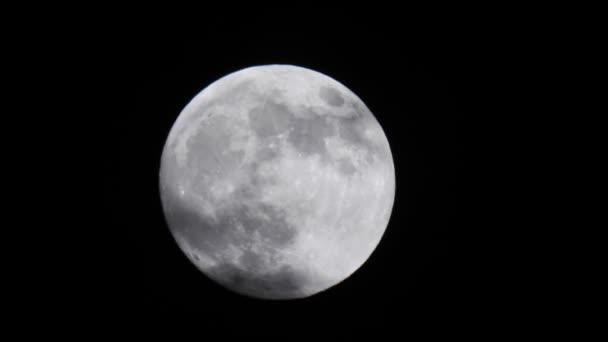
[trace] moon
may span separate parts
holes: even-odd
[[[339,82],[319,72],[291,65],[263,65],[243,69],[220,78],[195,96],[180,113],[170,131],[161,156],[159,184],[163,211],[172,235],[189,260],[208,277],[228,289],[246,296],[265,299],[291,299],[308,297],[334,286],[353,274],[369,257],[379,243],[388,224],[395,196],[395,172],[389,143],[379,123],[361,99]]]

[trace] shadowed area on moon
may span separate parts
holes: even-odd
[[[223,254],[229,245],[238,246],[247,246],[253,242],[251,238],[253,232],[258,232],[260,237],[268,242],[274,248],[264,250],[272,260],[276,248],[289,245],[296,236],[296,230],[288,224],[281,212],[275,208],[266,206],[260,206],[253,208],[238,206],[218,215],[215,220],[200,214],[197,209],[186,205],[172,207],[166,216],[169,224],[179,236],[185,237],[189,245],[196,246],[197,251],[203,251],[207,257]],[[213,279],[243,294],[252,295],[263,293],[266,298],[287,298],[295,296],[301,296],[300,286],[303,282],[304,276],[285,266],[274,272],[266,273],[260,273],[264,265],[259,255],[245,248],[242,254],[235,260],[224,260],[212,257],[216,261],[215,265],[205,270]],[[242,225],[244,232],[225,228],[234,227],[237,223]],[[201,259],[195,252],[192,256],[198,263]],[[259,211],[264,214],[264,219],[255,213]],[[179,203],[180,199],[177,195],[172,199]],[[236,268],[235,261],[241,266]]]
[[[209,274],[222,284],[230,288],[234,289],[241,294],[250,295],[254,294],[268,298],[294,298],[301,297],[306,294],[303,293],[302,284],[307,282],[305,275],[299,273],[286,266],[271,274],[259,274],[252,272],[244,271],[229,264],[209,269]]]
[[[169,223],[176,226],[175,231],[187,237],[189,242],[195,246],[202,246],[209,256],[222,251],[230,244],[247,243],[251,235],[255,232],[259,233],[261,238],[268,241],[275,247],[281,247],[286,245],[296,236],[296,230],[288,224],[283,213],[278,208],[262,205],[251,207],[236,205],[230,208],[228,212],[220,212],[213,218],[207,217],[198,212],[197,208],[186,205],[172,207],[168,217]],[[231,227],[241,223],[244,231],[232,230],[226,230],[225,227]],[[180,201],[179,197],[174,200]]]
[[[346,234],[343,239],[354,239],[367,230],[380,237],[386,225],[391,207],[370,207],[371,226],[333,227],[338,221],[319,221],[328,211],[341,213],[342,208],[351,208],[380,194],[388,198],[391,206],[394,186],[390,151],[382,130],[367,108],[353,95],[345,97],[343,91],[327,84],[311,88],[319,102],[307,103],[297,97],[288,97],[280,86],[260,86],[256,79],[244,77],[230,82],[225,79],[213,89],[213,96],[194,99],[184,111],[174,126],[163,152],[160,178],[162,203],[169,227],[189,258],[207,275],[222,285],[239,293],[256,297],[278,299],[305,297],[325,289],[343,279],[344,275],[323,275],[327,270],[302,263],[302,258],[293,259],[290,255],[303,244],[303,233],[330,237],[334,234]],[[328,179],[328,173],[320,169],[307,169],[315,156],[322,167],[336,171],[340,180],[336,185],[335,193],[343,192],[353,184],[357,189],[374,189],[372,193],[362,193],[353,198],[341,197],[342,202],[324,202],[325,198],[316,197],[321,189],[315,182]],[[301,212],[279,200],[267,199],[269,189],[293,194],[292,198],[308,208],[317,208],[311,212]],[[339,264],[340,260],[327,256],[342,248],[339,235],[329,240],[327,249],[319,249],[311,258],[326,258]],[[373,188],[378,165],[386,165],[387,188]],[[310,191],[295,191],[291,180],[310,184]],[[292,177],[281,169],[292,164],[302,165]],[[351,274],[353,261],[345,258],[342,274]],[[357,268],[372,250],[361,250]],[[303,224],[310,219],[322,225],[310,227]]]

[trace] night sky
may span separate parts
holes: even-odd
[[[363,330],[396,332],[406,336],[412,331],[447,334],[487,324],[492,318],[488,311],[497,295],[488,290],[487,265],[477,251],[484,238],[473,234],[471,228],[485,219],[473,202],[480,186],[473,184],[479,173],[468,160],[472,134],[482,126],[471,124],[468,115],[484,101],[482,93],[484,39],[472,39],[466,23],[452,18],[447,12],[442,15],[392,14],[359,16],[321,14],[311,17],[293,17],[264,14],[246,18],[207,14],[185,31],[177,34],[137,27],[127,32],[97,33],[88,54],[96,56],[82,69],[105,90],[91,95],[104,107],[90,124],[96,126],[103,143],[99,143],[101,179],[98,184],[104,203],[91,219],[100,235],[86,236],[104,251],[81,264],[84,269],[92,259],[101,266],[92,271],[91,286],[77,292],[84,310],[110,331],[117,326],[145,327],[168,326],[175,330],[190,332],[199,340],[214,336],[312,333],[322,330],[347,335]],[[319,71],[341,82],[361,98],[381,124],[391,146],[396,172],[396,197],[389,225],[377,249],[360,269],[337,286],[309,298],[290,301],[265,301],[240,296],[215,284],[189,262],[173,240],[163,216],[158,187],[158,173],[162,148],[174,120],[193,96],[220,77],[245,67],[264,64],[292,64]]]

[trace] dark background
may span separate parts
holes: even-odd
[[[100,106],[83,123],[93,128],[96,151],[95,166],[101,175],[97,184],[104,204],[90,208],[88,223],[96,233],[82,237],[101,250],[82,262],[79,269],[93,272],[73,286],[84,320],[101,322],[101,330],[112,331],[116,326],[145,327],[146,332],[163,325],[198,336],[241,334],[250,335],[309,333],[321,330],[345,334],[366,330],[404,333],[447,334],[490,326],[497,316],[500,294],[491,289],[490,266],[479,246],[491,249],[493,244],[473,229],[486,219],[479,206],[479,156],[471,160],[472,136],[483,127],[483,121],[473,123],[469,115],[485,105],[484,81],[496,66],[487,62],[489,38],[463,20],[455,19],[448,13],[420,16],[416,13],[349,16],[324,13],[310,16],[279,16],[269,13],[244,18],[218,14],[206,16],[183,32],[176,34],[136,27],[126,31],[98,32],[82,54],[93,57],[81,63],[84,76],[97,85],[88,96]],[[395,202],[389,225],[376,251],[355,274],[331,289],[309,298],[289,301],[265,301],[240,296],[220,287],[191,265],[175,243],[164,220],[158,190],[158,174],[161,151],[172,124],[184,106],[200,91],[222,76],[248,66],[265,64],[292,64],[319,71],[343,83],[366,103],[385,131],[393,152],[397,185]],[[91,269],[92,260],[100,265]]]

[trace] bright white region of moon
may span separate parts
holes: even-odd
[[[387,138],[375,117],[357,96],[337,81],[316,71],[290,65],[269,65],[246,68],[228,75],[211,84],[192,99],[182,111],[171,129],[162,153],[160,172],[160,194],[167,223],[178,245],[195,266],[213,280],[231,290],[244,295],[267,299],[287,299],[307,297],[330,288],[350,276],[367,260],[378,244],[388,224],[395,195],[395,176],[392,156]]]

